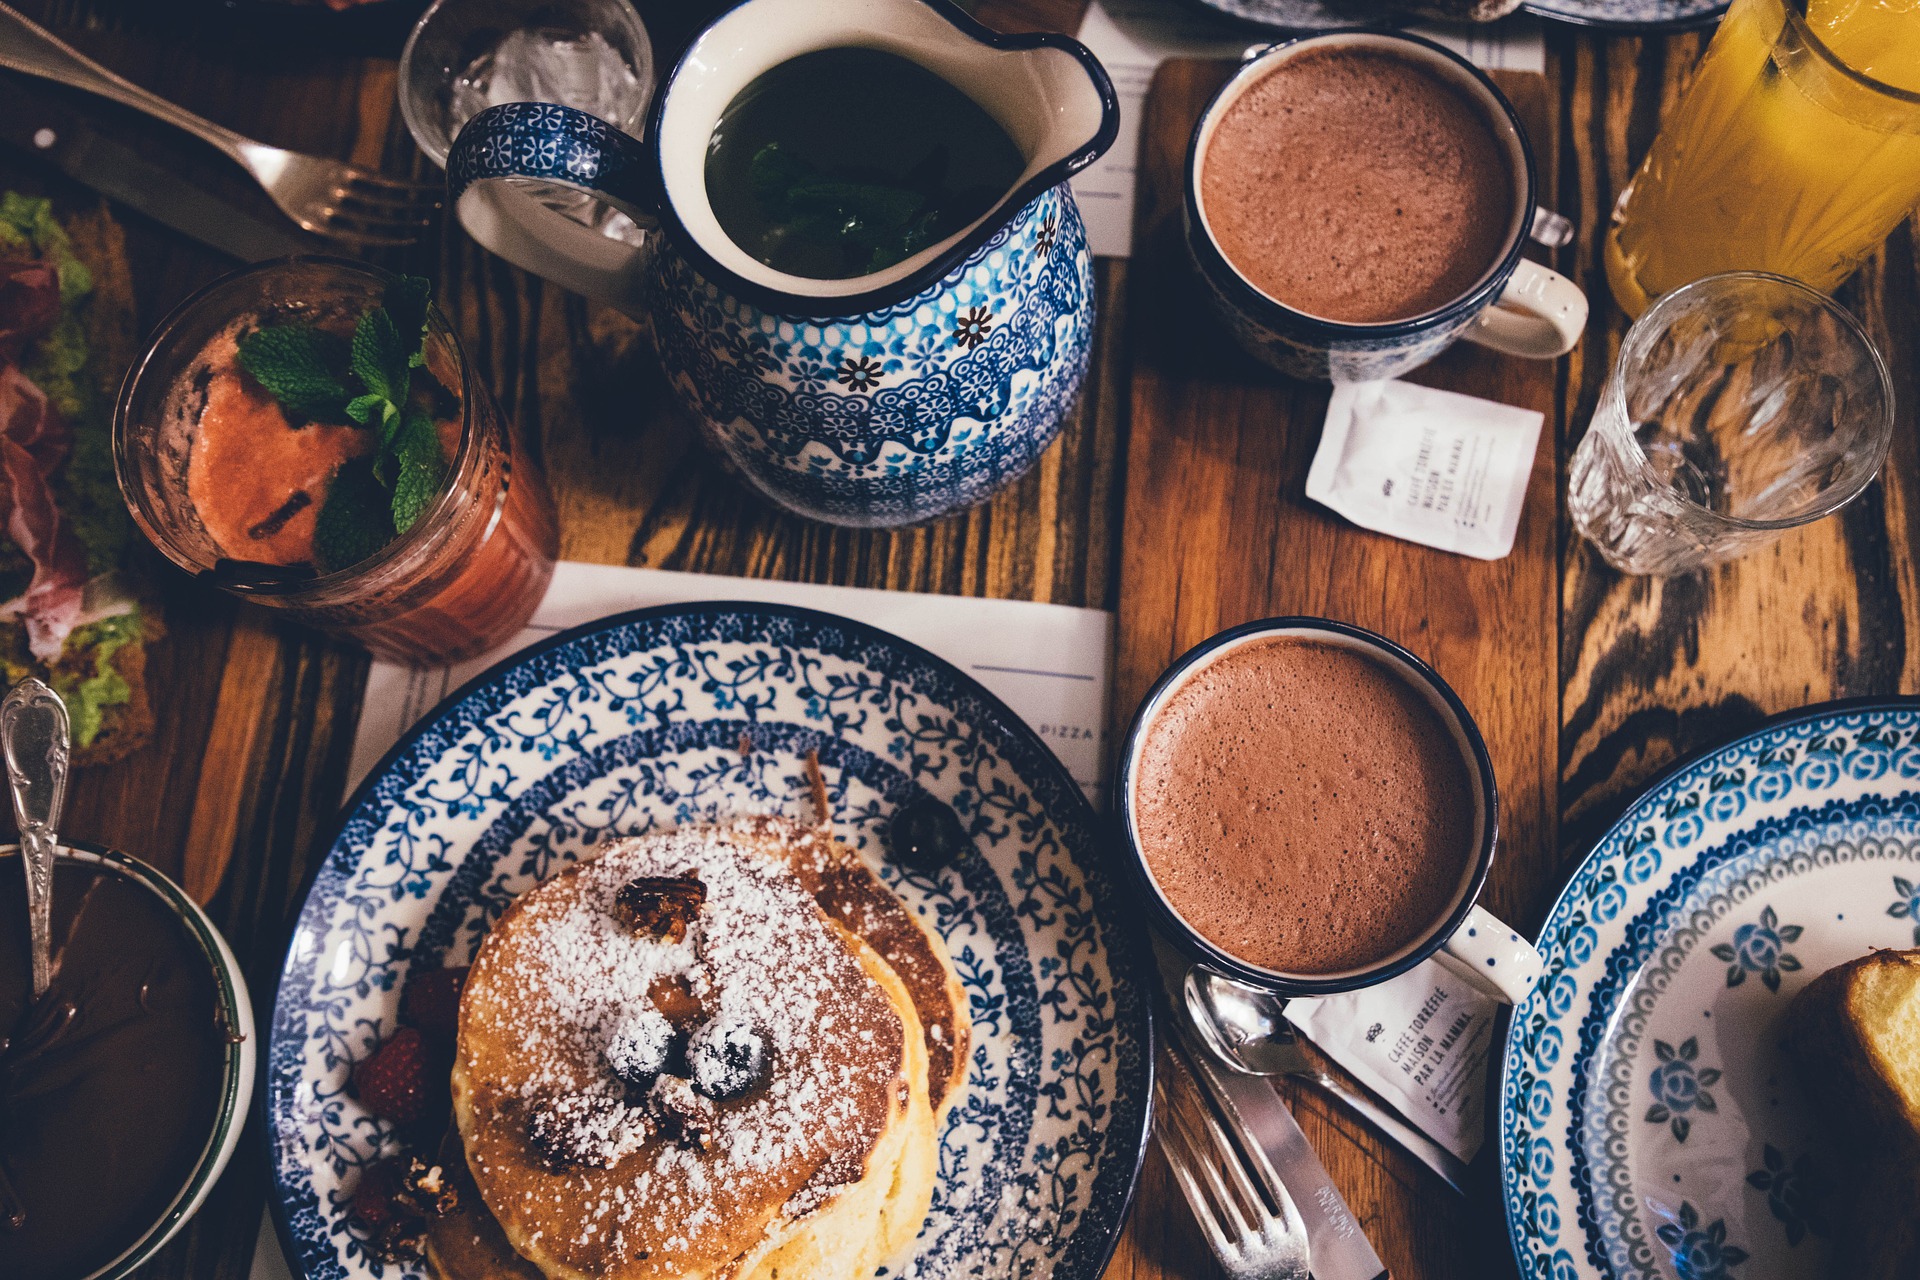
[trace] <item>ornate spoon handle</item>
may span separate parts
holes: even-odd
[[[0,703],[0,750],[4,755],[13,807],[19,830],[31,938],[33,997],[43,996],[51,983],[51,914],[54,859],[58,848],[56,828],[64,807],[70,755],[69,715],[63,701],[49,686],[31,677],[16,685]]]

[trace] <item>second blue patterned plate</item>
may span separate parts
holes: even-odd
[[[810,812],[805,755],[816,752],[835,808],[836,828],[945,939],[969,995],[975,1042],[965,1093],[942,1134],[934,1209],[907,1270],[925,1280],[1016,1275],[1041,1280],[1096,1280],[1111,1253],[1142,1157],[1150,1092],[1151,1035],[1138,932],[1109,878],[1094,811],[1037,736],[978,683],[924,650],[862,624],[811,611],[753,604],[701,604],[639,611],[566,633],[509,659],[449,699],[401,742],[359,790],[306,898],[280,980],[272,1016],[264,1096],[277,1222],[288,1258],[310,1280],[397,1274],[371,1257],[346,1208],[359,1172],[391,1146],[391,1134],[350,1096],[351,1067],[392,1031],[408,974],[467,960],[493,920],[520,893],[608,838],[752,812]],[[904,873],[881,855],[881,832],[896,808],[929,796],[949,807],[971,836],[971,848],[937,874]]]
[[[1503,1191],[1508,1225],[1522,1274],[1540,1280],[1665,1277],[1675,1280],[1809,1280],[1826,1275],[1827,1199],[1834,1171],[1822,1167],[1810,1106],[1778,1040],[1782,1016],[1793,996],[1819,973],[1874,949],[1920,947],[1920,700],[1809,707],[1683,766],[1649,789],[1600,841],[1554,906],[1540,936],[1547,974],[1510,1023],[1501,1093]]]

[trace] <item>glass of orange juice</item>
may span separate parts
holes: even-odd
[[[1684,97],[1616,206],[1606,244],[1606,264],[1615,298],[1634,317],[1660,295],[1709,275],[1736,270],[1761,270],[1791,277],[1829,292],[1920,202],[1920,0],[1733,0]]]

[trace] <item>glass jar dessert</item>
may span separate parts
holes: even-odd
[[[501,643],[523,627],[547,589],[557,554],[557,524],[551,495],[485,386],[474,375],[445,319],[428,301],[426,283],[342,259],[314,256],[257,264],[211,284],[173,311],[129,375],[116,405],[113,434],[119,484],[139,528],[173,563],[230,591],[362,644],[379,657],[417,666],[471,657]]]

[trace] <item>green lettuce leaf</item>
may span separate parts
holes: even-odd
[[[130,702],[132,689],[113,665],[114,656],[128,644],[140,641],[143,624],[138,607],[128,613],[105,619],[77,628],[67,639],[59,668],[53,674],[51,684],[67,704],[75,745],[85,749],[99,737],[108,709]]]
[[[86,549],[90,575],[120,567],[132,538],[132,526],[114,474],[108,410],[87,367],[91,354],[85,312],[93,291],[92,274],[76,254],[70,238],[55,216],[51,200],[7,191],[0,195],[0,250],[32,254],[53,265],[60,280],[61,314],[49,334],[36,343],[23,362],[23,370],[73,426],[73,448],[65,469],[54,478],[55,499]]]

